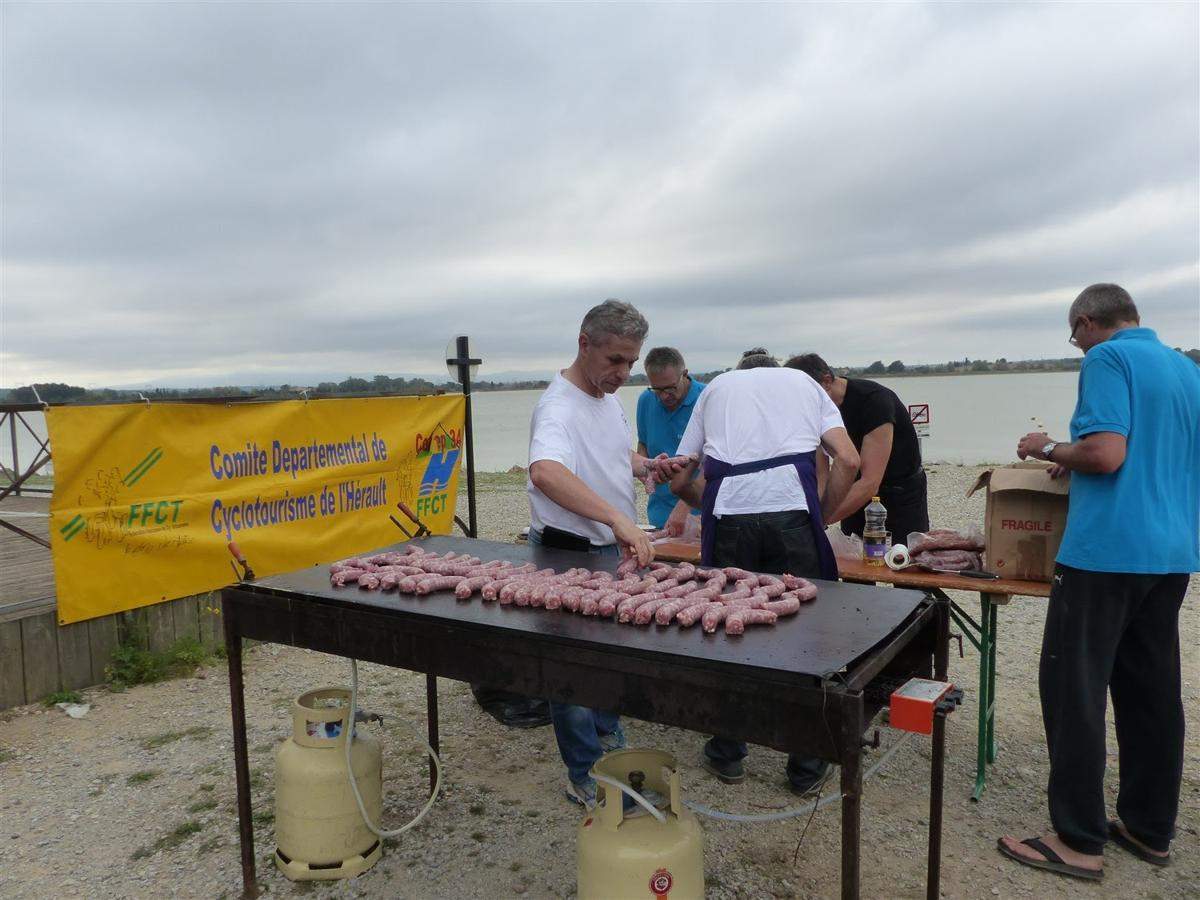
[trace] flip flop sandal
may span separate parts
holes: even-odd
[[[1048,846],[1038,838],[1029,838],[1020,842],[1043,855],[1044,859],[1039,860],[1023,856],[1013,851],[1001,840],[997,840],[997,849],[1005,856],[1017,862],[1027,866],[1077,878],[1096,881],[1102,880],[1104,876],[1103,870],[1094,870],[1072,865],[1065,862]]]
[[[1150,852],[1126,835],[1119,826],[1118,820],[1109,820],[1108,827],[1110,839],[1123,849],[1140,859],[1157,867],[1167,867],[1171,865],[1171,856],[1159,856]]]

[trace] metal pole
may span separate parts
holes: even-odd
[[[243,681],[241,636],[235,633],[235,625],[225,607],[223,618],[229,677],[234,750],[240,847],[243,882],[243,897],[252,898],[257,896],[254,850],[254,838],[251,811],[251,801]]]
[[[939,708],[934,715],[932,735],[932,747],[927,877],[927,900],[938,900],[940,888],[940,865],[942,830],[946,712]]]
[[[473,538],[477,537],[477,522],[475,468],[474,461],[472,409],[469,338],[465,335],[457,337],[457,347],[459,375],[465,401],[465,433],[468,500],[468,514],[469,536]]]
[[[12,451],[12,468],[15,478],[17,478],[16,486],[13,491],[15,496],[21,496],[20,483],[19,477],[20,473],[17,444],[16,413],[11,413],[9,416],[11,447]]]

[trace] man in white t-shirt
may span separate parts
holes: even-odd
[[[633,433],[615,392],[627,382],[649,328],[645,318],[631,305],[610,299],[590,310],[582,322],[576,359],[571,366],[557,374],[538,402],[531,421],[528,492],[531,514],[530,543],[603,555],[635,555],[643,566],[653,560],[653,544],[637,524],[633,478],[667,481],[677,470],[661,459],[649,459],[634,452]],[[617,714],[574,705],[550,702],[556,737],[569,776],[568,797],[591,809],[595,802],[595,783],[587,773],[602,753],[625,745]]]
[[[804,372],[783,368],[763,350],[748,351],[737,370],[715,377],[701,395],[677,451],[681,455],[697,454],[704,471],[698,475],[695,463],[673,478],[672,489],[677,496],[702,510],[702,563],[721,567],[734,566],[758,572],[837,580],[836,562],[824,532],[820,508],[836,508],[853,484],[860,462],[837,408],[818,384]],[[745,780],[743,760],[748,751],[746,743],[717,736],[705,745],[705,768],[727,784]],[[805,793],[826,774],[828,763],[791,754],[786,773],[793,792]],[[818,495],[814,458],[819,448],[833,459],[824,495]]]

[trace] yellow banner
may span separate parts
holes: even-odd
[[[404,539],[391,514],[412,533],[416,526],[396,508],[402,501],[435,533],[449,533],[453,524],[458,472],[463,454],[464,400],[461,395],[431,397],[346,399],[235,404],[129,404],[89,407],[51,407],[46,413],[55,472],[50,531],[61,625],[215,589],[235,580],[228,543],[235,540],[258,577],[328,562]]]

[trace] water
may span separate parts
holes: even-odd
[[[1067,428],[1075,403],[1078,374],[1073,372],[998,374],[876,379],[894,390],[906,404],[930,404],[930,437],[923,442],[925,461],[976,464],[1014,461],[1017,439],[1030,431],[1043,430],[1060,439],[1067,439]],[[529,421],[540,391],[512,391],[473,394],[476,466],[479,471],[500,471],[527,464]],[[632,426],[636,427],[636,404],[643,387],[626,387],[617,392]]]
[[[30,432],[30,428],[42,441],[46,438],[47,432],[44,414],[40,412],[23,412],[19,414],[25,422],[15,421],[16,433],[17,462],[23,471],[36,459],[39,449],[39,442]],[[17,414],[10,414],[4,419],[0,432],[0,462],[8,471],[13,468],[12,424]],[[53,475],[53,461],[38,471],[38,475]],[[0,484],[7,483],[5,479],[0,479]]]
[[[895,391],[906,404],[929,403],[931,416],[930,437],[924,441],[925,461],[978,464],[1014,461],[1017,438],[1032,430],[1044,430],[1054,437],[1065,439],[1076,396],[1077,372],[1059,372],[877,379]],[[527,464],[529,421],[540,391],[501,391],[473,394],[476,466],[479,471],[502,471]],[[38,444],[18,422],[18,455],[23,466],[33,459]],[[617,394],[634,425],[637,399],[644,387],[624,387]],[[8,422],[0,431],[0,462],[10,467],[12,456]],[[35,412],[22,414],[36,432],[43,437],[47,431],[43,414]]]

